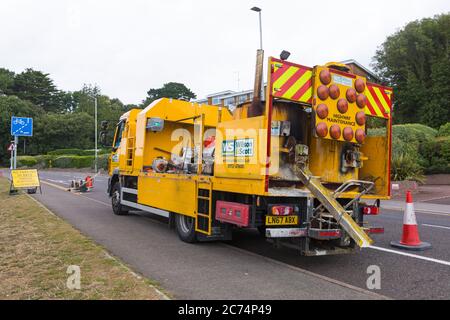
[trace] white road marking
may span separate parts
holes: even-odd
[[[437,197],[424,200],[418,201],[421,202],[426,202],[430,201],[439,200],[443,199],[450,198],[450,196],[443,196],[441,197]]]
[[[440,211],[436,210],[432,210],[420,209],[415,208],[415,212],[417,212],[435,215],[444,216],[450,216],[450,213],[448,212]],[[386,206],[382,206],[383,209],[393,210],[400,211],[404,211],[404,208],[402,207],[396,207]]]
[[[66,183],[66,182],[62,180],[57,180],[46,178],[48,179],[44,179],[55,183],[67,184]]]
[[[418,259],[436,263],[444,265],[450,266],[450,261],[441,260],[427,257],[409,253],[402,252],[381,247],[374,246],[370,246],[369,249],[372,249],[400,255]]]
[[[436,228],[449,229],[450,231],[450,227],[446,226],[435,225],[427,224],[422,224],[422,226],[434,227]]]

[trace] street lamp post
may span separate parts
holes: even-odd
[[[262,52],[263,48],[263,44],[262,29],[262,18],[261,14],[262,10],[261,8],[255,6],[250,9],[251,10],[258,13],[259,19],[259,27],[260,45],[260,49]],[[264,95],[264,76],[262,76],[261,79],[261,96],[263,99]],[[262,74],[264,74],[263,71],[262,69]],[[263,70],[263,67],[262,68]]]
[[[98,156],[97,151],[98,148],[97,143],[98,143],[97,138],[98,140],[97,133],[97,113],[98,105],[97,98],[95,95],[95,165],[94,163],[95,168],[95,170],[94,168],[96,175],[98,172]]]
[[[260,38],[260,47],[261,51],[263,49],[262,34],[262,26],[261,11],[263,10],[258,7],[252,7],[251,10],[257,12],[258,12],[259,18],[259,22]]]

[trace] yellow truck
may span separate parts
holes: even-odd
[[[166,98],[156,100],[144,109],[132,109],[122,116],[116,127],[112,153],[109,159],[109,174],[108,193],[111,198],[113,212],[120,216],[131,210],[141,210],[169,218],[169,224],[175,228],[181,240],[186,242],[230,240],[236,228],[256,228],[269,242],[298,249],[301,254],[311,256],[352,252],[372,244],[370,234],[383,232],[383,228],[366,225],[363,219],[366,214],[378,214],[380,199],[390,199],[391,112],[393,93],[392,89],[368,82],[364,77],[351,73],[345,65],[333,63],[311,68],[279,58],[269,57],[267,68],[267,87],[263,98],[261,92],[263,52],[258,50],[253,100],[241,104],[231,113],[228,108]],[[382,135],[373,135],[369,126],[374,123],[385,129]]]

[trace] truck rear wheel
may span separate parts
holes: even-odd
[[[116,182],[113,187],[112,190],[111,202],[112,204],[113,213],[117,215],[126,215],[128,212],[121,203],[121,189],[120,182]]]
[[[195,229],[195,220],[194,218],[179,214],[176,214],[175,219],[175,224],[177,233],[180,239],[185,242],[192,243],[193,243],[197,241]]]

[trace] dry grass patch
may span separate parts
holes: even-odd
[[[27,195],[23,194],[8,196],[9,182],[5,179],[0,177],[0,299],[161,299],[162,297],[149,280],[135,275],[124,265],[110,256],[99,246],[61,219],[51,214]],[[73,290],[67,288],[67,280],[70,275],[66,273],[69,265],[76,265],[80,267],[81,275],[81,288]]]

